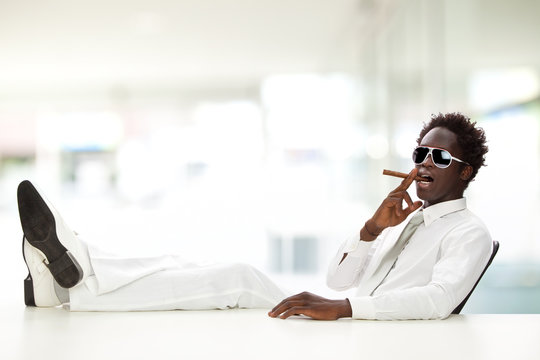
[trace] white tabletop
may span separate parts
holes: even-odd
[[[367,321],[344,319],[337,321],[316,321],[304,318],[293,318],[286,320],[269,318],[264,310],[187,311],[110,313],[70,312],[60,308],[35,308],[20,306],[2,308],[0,359],[227,359],[456,359],[540,359],[540,315],[457,315],[441,321]]]

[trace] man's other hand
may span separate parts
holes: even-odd
[[[293,315],[304,315],[317,320],[335,320],[344,317],[352,317],[352,310],[349,302],[347,299],[341,300],[335,300],[327,299],[317,295],[308,292],[304,292],[299,294],[286,298],[273,308],[268,314],[271,317],[278,317],[285,319]]]

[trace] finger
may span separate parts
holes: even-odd
[[[402,197],[398,196],[395,194],[390,194],[384,201],[385,206],[389,208],[392,207],[399,206],[401,205],[403,200]]]
[[[271,310],[272,311],[268,314],[272,317],[276,317],[283,313],[285,311],[292,307],[289,304],[289,303],[283,303]]]
[[[403,219],[404,218],[408,217],[411,213],[415,211],[423,205],[424,204],[420,201],[416,201],[406,208],[402,210],[401,214],[403,215]]]
[[[338,318],[332,313],[330,313],[320,310],[322,309],[315,308],[311,306],[301,306],[299,307],[292,308],[281,316],[279,317],[283,319],[287,319],[288,317],[296,315],[297,316],[303,315],[311,318],[315,320],[334,320]]]
[[[391,201],[393,205],[394,204],[401,205],[404,199],[406,201],[408,206],[412,205],[413,202],[410,196],[407,191],[400,191],[396,192],[393,192],[388,195],[387,199]]]
[[[291,308],[296,306],[300,306],[304,304],[298,301],[291,301],[293,302],[289,302],[282,304],[282,305],[271,312],[274,316],[279,316],[277,315],[281,314]]]
[[[274,312],[285,303],[287,299],[285,299],[283,300],[275,306],[274,306],[270,312]]]
[[[391,201],[392,203],[393,204],[401,206],[404,199],[407,204],[407,206],[412,206],[413,202],[410,196],[407,191],[401,190],[399,191],[395,191],[389,194],[387,198],[387,199]]]
[[[403,192],[403,200],[405,200],[407,204],[406,208],[401,209],[401,207],[396,207],[396,215],[399,216],[404,215],[402,216],[406,217],[411,213],[420,207],[423,203],[420,201],[413,202],[411,197],[410,196],[407,192]]]
[[[303,305],[303,302],[297,300],[295,301],[288,301],[273,309],[269,314],[272,317],[276,317],[294,307],[300,306]]]
[[[280,317],[282,319],[286,319],[291,316],[296,315],[307,315],[305,311],[309,308],[299,306],[295,306],[288,310],[283,313]]]
[[[418,169],[417,168],[413,168],[409,173],[407,178],[404,179],[401,184],[403,190],[404,190],[408,189],[414,180],[417,175],[418,171]]]
[[[395,214],[397,218],[402,218],[403,216],[404,211],[403,210],[401,206],[396,206],[395,209]]]
[[[414,180],[417,175],[418,171],[418,169],[417,168],[413,168],[406,178],[405,178],[395,190],[396,191],[402,191],[408,189]]]
[[[423,205],[423,202],[421,201],[415,201],[413,204],[406,209],[407,213],[407,215],[413,212],[419,208]]]
[[[408,206],[408,208],[412,207],[413,206],[413,202],[409,194],[407,193],[409,192],[404,192],[403,196]]]
[[[298,299],[300,296],[300,294],[297,294],[286,298],[283,300],[278,304],[271,310],[272,312],[274,311],[285,304],[286,303],[290,301],[294,301]]]

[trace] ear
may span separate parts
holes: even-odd
[[[460,179],[464,181],[468,181],[471,177],[473,172],[473,169],[471,165],[466,165],[462,170],[460,174]]]

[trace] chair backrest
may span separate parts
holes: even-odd
[[[463,301],[456,307],[452,313],[453,314],[459,314],[463,308],[476,287],[484,274],[492,262],[499,249],[499,245],[498,241],[493,241],[493,248],[491,256],[483,271],[475,284],[469,293]]]

